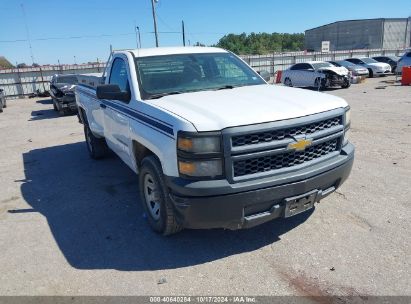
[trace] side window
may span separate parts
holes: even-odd
[[[248,78],[244,75],[244,74],[243,70],[238,66],[224,57],[216,57],[215,60],[216,65],[219,71],[219,75],[225,78],[244,79]]]
[[[302,69],[305,70],[313,69],[313,67],[309,64],[302,64]]]
[[[292,69],[290,70],[301,70],[303,65],[304,64],[296,64],[290,68]]]
[[[350,61],[355,64],[357,64],[361,63],[361,61],[357,59],[351,59]]]
[[[411,57],[411,52],[410,52],[405,56],[407,57]]]
[[[120,58],[116,58],[113,63],[112,65],[109,82],[111,84],[117,84],[122,92],[130,92],[130,87],[128,79],[127,67],[125,62],[124,60]]]

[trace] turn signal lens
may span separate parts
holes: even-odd
[[[178,138],[178,149],[185,151],[191,151],[193,148],[193,140],[190,138]]]
[[[213,177],[222,175],[222,161],[218,159],[216,160],[209,160],[187,161],[183,161],[179,160],[178,165],[180,174],[196,177]]]
[[[195,171],[196,167],[194,163],[188,162],[179,161],[179,170],[181,174],[188,175],[192,175]]]

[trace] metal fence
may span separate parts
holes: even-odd
[[[404,53],[404,49],[371,49],[367,50],[357,50],[335,51],[323,53],[324,52],[300,52],[280,53],[276,53],[264,55],[244,55],[240,57],[257,71],[267,70],[273,76],[277,71],[286,69],[296,63],[300,63],[310,61],[326,61],[343,60],[352,57],[358,57],[389,56],[400,56]]]
[[[94,64],[66,65],[59,65],[24,68],[17,68],[0,70],[0,88],[4,90],[6,97],[10,98],[27,96],[37,92],[37,91],[42,92],[49,90],[49,82],[54,74],[74,74],[95,73],[102,72],[105,67],[105,63],[96,63]]]
[[[0,87],[5,91],[5,95],[9,98],[18,97],[23,97],[34,93],[38,90],[42,92],[49,90],[49,82],[54,74],[76,74],[95,73],[102,72],[105,67],[105,63],[94,64],[44,66],[36,68],[28,68],[0,70]],[[324,61],[333,60],[342,60],[351,57],[368,57],[384,55],[403,55],[404,49],[370,49],[368,50],[358,50],[334,51],[325,53],[319,52],[301,52],[275,53],[263,55],[242,55],[241,57],[252,67],[257,71],[267,70],[273,76],[277,71],[286,69],[296,63],[318,60]]]

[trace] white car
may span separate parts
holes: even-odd
[[[385,63],[379,62],[374,59],[366,57],[363,57],[359,58],[351,58],[345,59],[345,60],[350,62],[364,67],[368,69],[369,73],[369,77],[371,78],[375,76],[379,76],[386,75],[391,73],[391,67],[389,64]]]
[[[350,110],[345,100],[336,96],[310,91],[267,84],[264,79],[236,55],[219,48],[197,47],[176,47],[113,51],[105,77],[79,76],[79,83],[76,87],[76,99],[90,157],[95,159],[102,158],[109,147],[139,176],[139,191],[148,222],[154,230],[164,235],[175,233],[184,228],[219,228],[238,229],[251,227],[279,217],[289,217],[313,208],[314,204],[333,192],[348,178],[354,160],[354,148],[347,138],[350,122]],[[100,191],[91,185],[89,191]],[[99,85],[103,79],[105,84]]]
[[[411,50],[407,50],[402,56],[399,60],[397,64],[397,67],[395,72],[401,74],[402,72],[402,68],[407,66],[411,66]]]
[[[328,62],[318,61],[311,61],[309,62],[295,64],[282,73],[282,83],[287,86],[304,87],[313,87],[321,89],[334,86],[340,86],[347,89],[350,85],[350,72],[344,67],[338,67]]]

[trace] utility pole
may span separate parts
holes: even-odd
[[[156,47],[159,47],[158,38],[157,24],[155,8],[155,3],[153,2],[158,2],[158,0],[151,0],[152,8],[153,19],[154,25],[155,37],[156,43]]]
[[[23,15],[25,26],[27,38],[29,46],[29,49],[32,61],[32,64],[34,64],[34,57],[31,42],[29,30],[27,21],[25,9],[23,4],[21,4],[20,3],[23,14]]]
[[[136,27],[138,34],[139,48],[143,47],[142,46],[141,43],[141,39],[140,30],[139,26],[136,26]]]
[[[183,42],[183,46],[186,46],[185,37],[185,29],[184,22],[182,19],[182,34]]]

